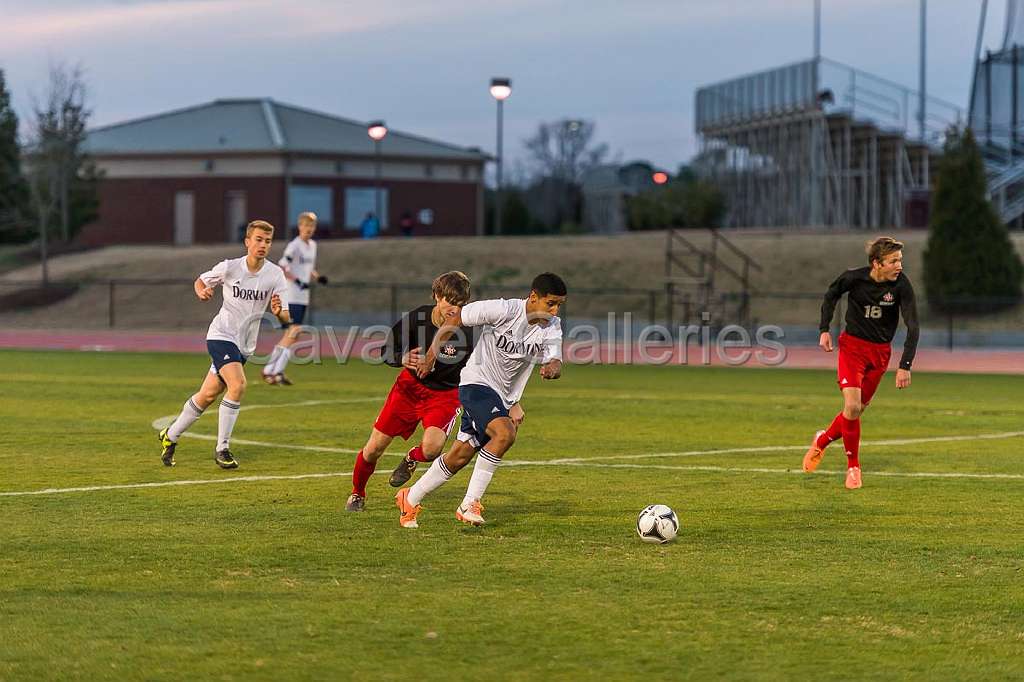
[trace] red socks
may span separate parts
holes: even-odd
[[[859,450],[861,427],[860,420],[847,420],[841,411],[828,428],[816,441],[816,446],[823,449],[841,437],[843,441],[848,460],[848,467],[859,467]]]
[[[357,456],[352,477],[353,483],[353,493],[365,497],[366,495],[366,484],[376,467],[376,462],[368,462],[364,459],[362,450],[360,450]]]
[[[842,437],[842,433],[843,425],[846,420],[842,412],[839,412],[827,430],[817,439],[816,444],[818,448],[823,449],[833,442]]]
[[[844,423],[842,435],[848,461],[848,468],[859,467],[859,450],[861,427],[860,419],[850,420],[843,418]]]
[[[416,446],[409,450],[407,456],[412,460],[418,462],[426,462],[428,461],[424,454],[421,446]]]

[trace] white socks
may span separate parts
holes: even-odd
[[[263,375],[270,376],[274,374],[274,369],[280,356],[283,347],[279,345],[275,345],[271,355],[266,364],[262,372]]]
[[[289,361],[292,354],[291,348],[277,345],[274,350],[263,371],[263,375],[271,376],[282,373]]]
[[[275,367],[274,374],[282,374],[289,361],[292,354],[291,347],[283,348],[282,349],[280,356]]]
[[[188,399],[184,405],[181,412],[168,429],[168,437],[171,441],[176,443],[182,434],[203,414],[203,410],[198,407],[193,400],[194,396]]]
[[[434,460],[427,472],[420,477],[414,485],[410,488],[407,499],[408,503],[414,506],[419,505],[425,496],[438,488],[450,479],[453,475],[448,469],[443,460],[443,455]]]
[[[494,474],[501,462],[501,459],[493,455],[484,448],[480,448],[472,475],[462,505],[466,506],[475,500],[480,500],[485,492]]]
[[[225,398],[221,401],[218,413],[219,418],[218,425],[218,438],[216,450],[218,452],[229,449],[229,442],[239,411],[240,405]]]

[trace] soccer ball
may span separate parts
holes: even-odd
[[[674,511],[666,505],[649,505],[640,512],[637,521],[637,531],[640,537],[644,542],[662,544],[669,542],[676,537],[679,526],[678,519]]]

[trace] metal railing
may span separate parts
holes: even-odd
[[[916,123],[920,99],[917,92],[900,84],[837,61],[821,57],[755,73],[699,88],[696,94],[695,108],[697,132],[703,132],[717,127],[739,124],[765,117],[813,111],[842,112],[874,124],[880,129],[913,137],[910,133]],[[959,106],[936,97],[926,96],[924,141],[933,146],[940,146],[949,127],[963,123],[964,113]],[[826,92],[832,93],[831,102]]]
[[[194,296],[191,280],[173,279],[153,280],[113,279],[53,282],[53,287],[62,289],[65,297],[44,306],[21,309],[11,303],[20,293],[39,290],[39,282],[0,282],[0,301],[4,306],[5,328],[59,329],[176,330],[201,330],[207,326],[220,304],[216,301],[203,303]],[[308,325],[392,324],[403,312],[430,302],[429,286],[419,283],[350,281],[313,288]],[[797,343],[815,343],[822,293],[747,291],[717,291],[705,305],[710,310],[745,311],[746,320],[728,317],[711,320],[712,328],[735,324],[750,328],[771,324],[785,329],[788,340]],[[638,329],[645,325],[665,325],[675,330],[667,292],[663,288],[573,287],[561,315],[566,330],[583,323],[604,328],[610,314],[620,319],[629,312]],[[919,298],[924,345],[934,347],[994,347],[1024,348],[1024,304],[1017,303],[996,314],[931,313],[926,300]],[[520,297],[530,290],[528,284],[474,284],[474,298]],[[964,302],[983,309],[1013,301],[980,298]],[[693,319],[700,319],[699,301],[691,300]],[[834,322],[841,323],[845,310],[841,305]]]
[[[765,116],[774,116],[816,108],[816,64],[814,60],[799,62],[702,87],[697,90],[695,102],[697,130],[732,124]]]
[[[831,90],[835,97],[835,102],[824,107],[826,111],[848,111],[852,118],[863,118],[873,123],[880,129],[913,137],[914,128],[918,121],[919,93],[898,83],[828,58],[820,58],[818,91]],[[941,146],[946,132],[952,126],[960,126],[964,120],[964,111],[954,104],[933,96],[925,96],[925,141],[934,146]]]

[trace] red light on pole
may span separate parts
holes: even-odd
[[[669,178],[667,173],[659,171],[652,174],[652,179],[655,184],[660,185],[667,183]]]

